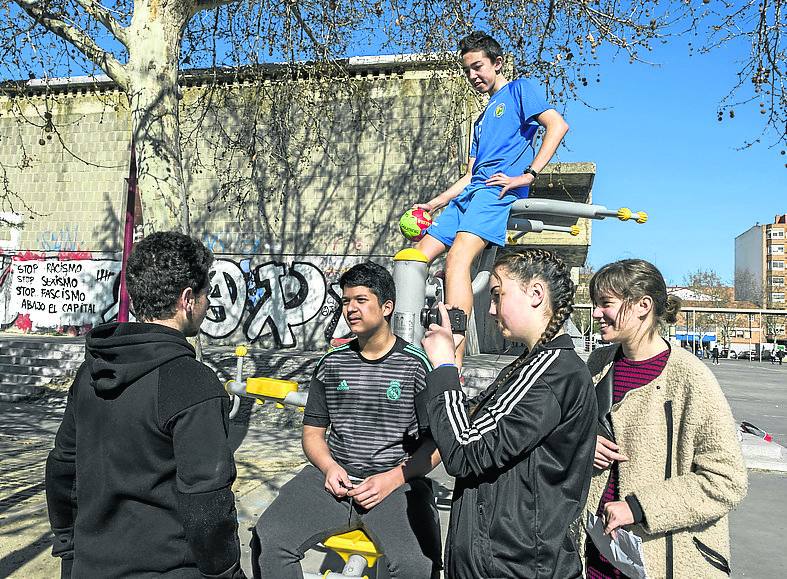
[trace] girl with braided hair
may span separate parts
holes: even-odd
[[[505,369],[484,392],[472,400],[466,400],[454,362],[454,342],[444,305],[440,304],[443,325],[432,324],[422,343],[435,369],[427,377],[427,387],[417,398],[417,405],[426,416],[447,472],[456,478],[445,554],[447,578],[544,578],[569,579],[581,577],[581,560],[568,529],[584,508],[592,468],[596,414],[596,402],[589,372],[574,350],[572,340],[562,329],[572,310],[574,286],[567,267],[555,254],[541,249],[531,249],[499,257],[490,280],[491,312],[505,338],[525,343],[529,350]]]

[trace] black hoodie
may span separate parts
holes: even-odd
[[[228,442],[228,398],[213,371],[196,360],[194,351],[181,332],[157,324],[115,323],[96,327],[86,336],[86,355],[70,391],[64,417],[47,462],[46,487],[50,521],[55,535],[54,555],[63,557],[63,576],[81,577],[243,577],[239,564],[240,553],[232,484],[236,475],[232,451]]]

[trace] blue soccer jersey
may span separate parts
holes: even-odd
[[[470,187],[472,189],[482,185],[494,174],[500,172],[512,177],[522,175],[534,157],[534,139],[539,126],[535,118],[546,110],[552,108],[536,93],[528,82],[522,79],[509,82],[491,97],[489,103],[474,125],[470,157],[475,159]],[[520,197],[528,197],[528,188],[525,187],[510,191]]]

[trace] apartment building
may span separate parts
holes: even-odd
[[[765,225],[766,265],[765,290],[766,301],[768,309],[783,309],[787,307],[787,303],[785,299],[785,275],[787,275],[785,248],[787,241],[787,214],[775,216],[774,223]]]
[[[735,299],[749,301],[764,309],[775,310],[787,309],[785,282],[787,275],[787,255],[784,250],[787,243],[787,214],[775,215],[773,223],[762,225],[758,223],[745,232],[735,238]],[[787,316],[768,316],[765,322],[764,336],[767,341],[782,341],[786,339]]]
[[[787,214],[776,216],[773,223],[763,225],[757,224],[735,238],[735,299],[750,301],[763,308],[772,309],[785,309],[785,277],[787,273],[785,266],[785,243],[787,243]]]

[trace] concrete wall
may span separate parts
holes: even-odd
[[[467,156],[471,123],[480,106],[456,72],[438,74],[412,65],[390,70],[359,70],[354,83],[334,84],[267,80],[210,87],[192,78],[182,85],[181,116],[184,161],[192,230],[218,257],[212,276],[211,310],[202,331],[215,342],[255,342],[262,347],[322,349],[331,337],[345,332],[339,314],[338,277],[352,265],[368,258],[390,266],[392,256],[406,244],[396,226],[399,216],[414,202],[427,200],[461,176]],[[0,165],[8,179],[0,211],[18,227],[0,224],[0,327],[39,331],[65,326],[89,326],[108,321],[116,314],[121,235],[130,149],[130,125],[127,99],[108,82],[95,86],[64,85],[44,93],[0,100]],[[590,225],[583,224],[583,235],[562,240],[586,256]],[[560,179],[570,179],[571,170],[563,177],[549,177],[550,191],[567,191]],[[561,241],[552,235],[541,240],[552,245]]]
[[[254,84],[229,84],[216,91],[195,81],[182,87],[181,111],[184,155],[193,231],[217,256],[211,300],[215,305],[203,330],[218,341],[254,341],[276,347],[323,347],[337,324],[338,297],[334,285],[343,271],[364,258],[390,264],[390,257],[405,244],[395,225],[402,212],[414,202],[427,199],[460,175],[467,155],[469,128],[474,109],[460,77],[412,69],[381,74],[373,71],[346,85],[265,82]],[[17,222],[20,227],[0,226],[0,324],[28,330],[99,323],[113,317],[122,240],[120,234],[129,158],[130,123],[126,98],[107,83],[99,88],[66,86],[46,93],[0,101],[0,162],[8,179],[2,210],[8,222]]]
[[[764,239],[763,226],[756,225],[735,238],[735,300],[750,301],[763,308],[764,260],[765,243]]]

